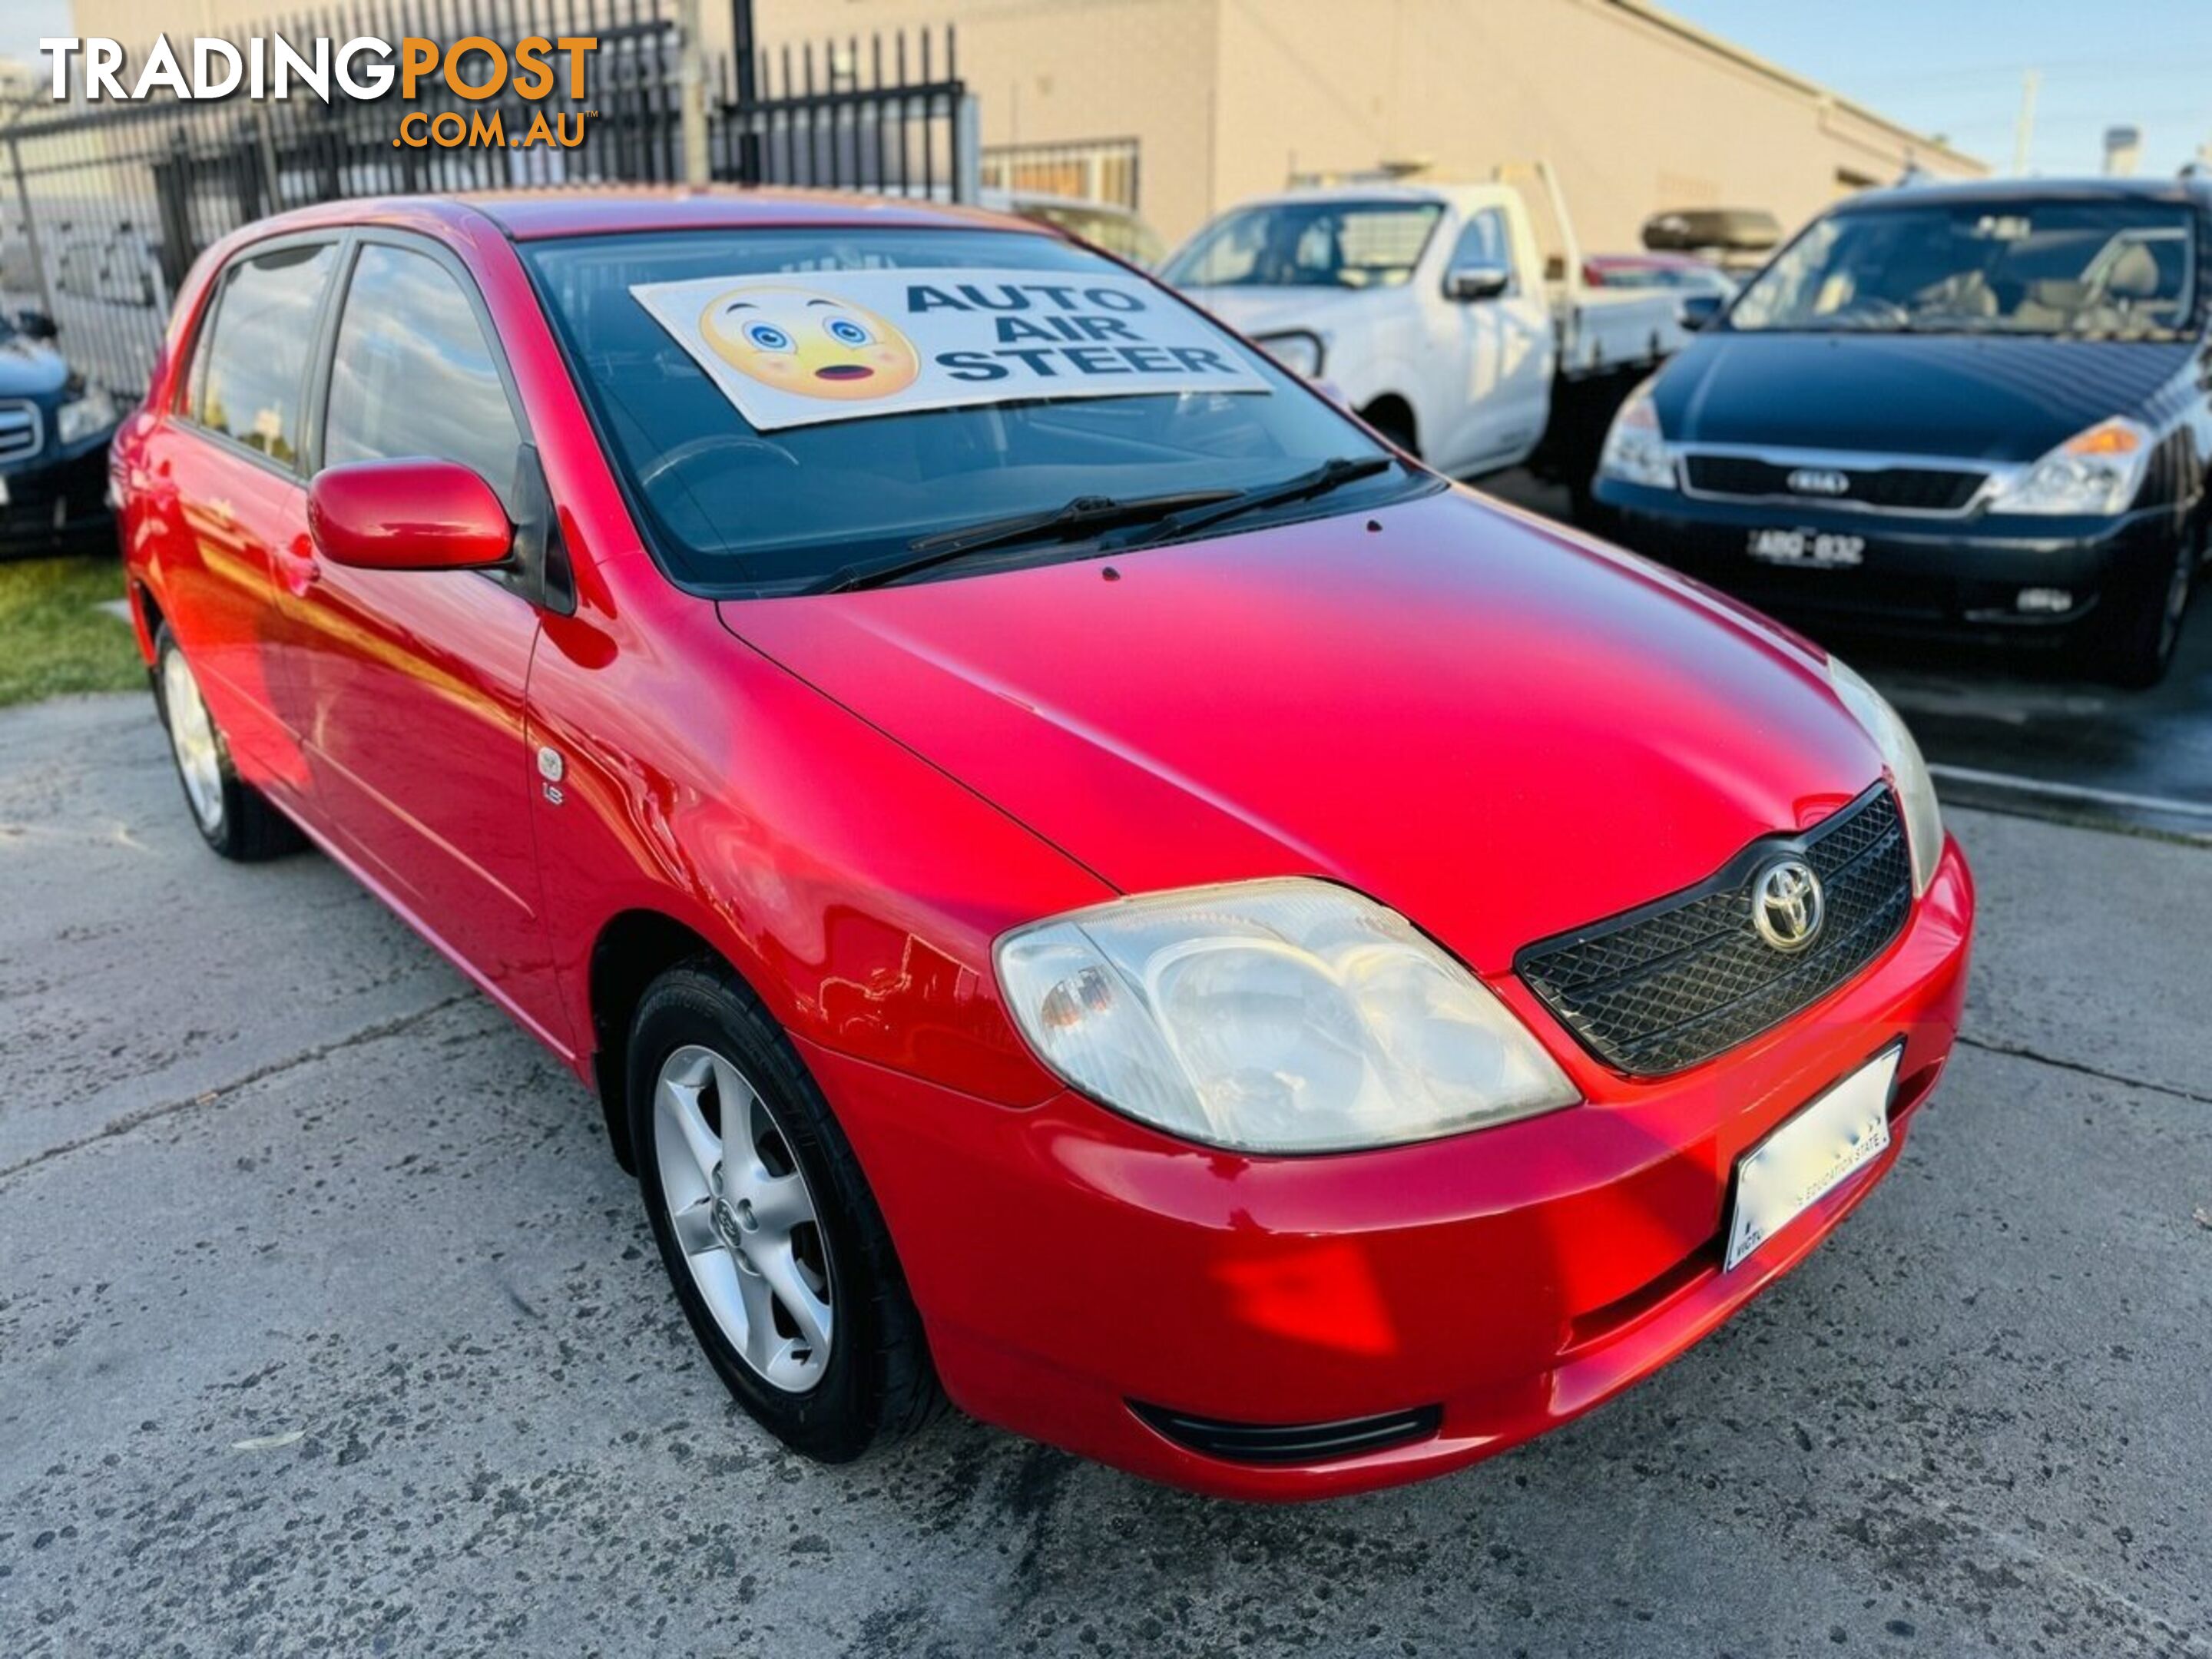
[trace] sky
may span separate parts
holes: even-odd
[[[0,57],[15,58],[30,65],[41,77],[51,73],[51,66],[38,52],[37,42],[40,38],[71,33],[70,0],[0,0]]]
[[[2143,130],[2142,173],[2171,173],[2212,137],[2212,0],[1856,0],[1846,7],[1807,0],[1660,0],[1680,15],[1917,130],[1937,133],[2004,173],[2011,168],[2024,70],[2041,71],[2030,171],[2048,174],[2094,172],[2100,167],[2102,133],[2109,125],[2131,123]],[[0,0],[0,53],[34,60],[40,36],[69,33],[69,0]],[[1510,4],[1515,0],[1466,0],[1470,4]]]
[[[2005,173],[2012,169],[2024,70],[2041,72],[2028,171],[2046,175],[2099,172],[2106,127],[2134,124],[2144,135],[2139,173],[2170,175],[2212,137],[2212,0],[1856,0],[1849,6],[1810,3],[1810,0],[1659,0],[1675,14],[1915,129],[1937,134]]]

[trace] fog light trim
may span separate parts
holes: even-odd
[[[1183,1449],[1224,1461],[1256,1464],[1314,1463],[1355,1457],[1431,1437],[1442,1428],[1442,1407],[1434,1405],[1356,1419],[1311,1424],[1261,1425],[1204,1418],[1130,1400],[1129,1409],[1150,1428]]]

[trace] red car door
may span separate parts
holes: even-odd
[[[302,744],[330,836],[412,921],[559,1051],[570,1046],[549,961],[529,809],[538,784],[526,725],[526,691],[540,621],[533,601],[496,573],[351,569],[320,558],[307,538],[303,508],[293,541],[276,556],[278,699]],[[336,319],[324,390],[319,467],[376,459],[434,458],[471,466],[517,515],[514,489],[526,432],[473,283],[459,261],[433,243],[381,230],[359,232]]]
[[[152,428],[142,458],[148,486],[138,496],[133,528],[152,536],[167,620],[243,772],[311,817],[297,747],[280,715],[269,651],[273,558],[304,522],[303,434],[307,373],[316,323],[338,265],[338,245],[326,237],[260,244],[238,256],[224,273],[203,313],[182,396],[172,415]]]

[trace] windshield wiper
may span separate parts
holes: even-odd
[[[1244,491],[1223,502],[1170,514],[1144,528],[1142,532],[1115,544],[1118,547],[1137,547],[1169,540],[1245,514],[1325,494],[1341,486],[1382,472],[1399,465],[1395,456],[1381,454],[1362,457],[1335,457],[1290,478]]]
[[[955,531],[929,534],[910,541],[904,554],[883,561],[848,564],[802,590],[809,594],[834,593],[882,586],[972,553],[1074,535],[1111,526],[1164,519],[1182,510],[1239,500],[1239,491],[1217,489],[1175,492],[1124,499],[1099,495],[1079,495],[1056,508],[991,520]]]

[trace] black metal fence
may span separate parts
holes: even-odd
[[[313,40],[422,36],[445,44],[476,33],[511,46],[524,36],[597,37],[584,61],[585,97],[568,99],[567,59],[553,54],[558,94],[532,103],[509,82],[491,97],[466,100],[430,79],[407,101],[396,86],[377,100],[323,99],[296,87],[287,100],[179,100],[162,91],[139,103],[85,98],[81,80],[67,101],[37,98],[0,129],[0,301],[52,315],[75,366],[125,397],[143,391],[177,286],[198,254],[234,228],[283,209],[323,201],[404,193],[679,180],[684,176],[684,45],[672,0],[359,0],[231,32],[230,40],[282,36],[310,55]],[[702,54],[708,175],[715,180],[859,190],[946,200],[972,199],[979,164],[974,106],[958,75],[951,29],[854,38],[762,52],[743,34],[732,54]],[[143,52],[118,71],[125,88],[135,84]]]

